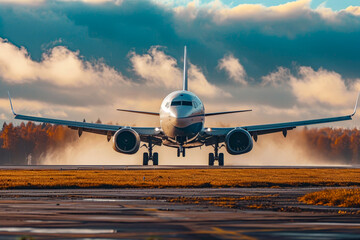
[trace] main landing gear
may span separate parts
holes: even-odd
[[[214,162],[217,161],[218,161],[219,166],[224,166],[224,154],[222,153],[218,153],[218,150],[225,145],[221,145],[220,148],[218,143],[214,143],[216,144],[212,145],[214,149],[214,153],[209,153],[209,166],[214,166]]]
[[[153,151],[154,143],[153,145],[150,137],[148,145],[144,144],[143,146],[145,146],[148,150],[148,152],[143,153],[143,165],[148,165],[149,160],[151,160],[153,161],[153,165],[158,165],[158,153],[156,152],[153,153]]]

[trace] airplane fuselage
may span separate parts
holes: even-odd
[[[185,90],[171,92],[163,101],[161,105],[160,112],[160,125],[164,134],[172,140],[180,144],[182,144],[192,140],[201,132],[204,126],[204,106],[201,100],[193,93]]]

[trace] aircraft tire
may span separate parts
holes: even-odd
[[[219,166],[224,166],[224,153],[220,153],[219,155],[219,159],[218,160]]]
[[[146,165],[148,165],[149,158],[149,154],[147,153],[143,153],[143,163],[144,167]]]
[[[180,150],[181,149],[177,148],[177,157],[180,157]]]
[[[153,154],[153,165],[158,165],[158,153],[156,152],[154,153]]]
[[[182,157],[185,157],[185,148],[183,148]]]
[[[213,153],[209,153],[209,166],[213,166],[214,164],[214,154]]]

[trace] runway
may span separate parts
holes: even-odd
[[[35,239],[316,239],[360,239],[360,226],[359,209],[355,209],[306,205],[298,202],[297,198],[307,193],[324,188],[205,188],[197,189],[187,188],[183,189],[173,188],[166,189],[66,189],[26,190],[0,190],[0,239],[18,239],[26,236]],[[233,207],[226,206],[226,198],[234,198],[239,199]],[[225,200],[225,205],[214,205],[211,199],[221,199]]]
[[[155,166],[149,165],[145,166],[139,165],[80,165],[82,166],[76,165],[12,165],[6,166],[2,165],[4,166],[0,166],[0,170],[17,170],[15,169],[24,170],[51,170],[49,169],[57,170],[143,170],[160,169],[164,170],[181,169],[245,169],[307,169],[311,168],[328,169],[360,169],[360,165],[317,165],[295,166],[281,166],[271,165],[267,166],[261,165],[250,165],[228,166],[220,166],[192,165],[161,165]]]

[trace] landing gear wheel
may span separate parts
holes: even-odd
[[[182,157],[185,157],[185,148],[183,148],[182,155]]]
[[[143,165],[148,165],[149,158],[149,154],[147,153],[143,153]]]
[[[180,157],[180,148],[178,148],[177,151],[177,157]]]
[[[209,153],[209,166],[213,166],[214,164],[214,154],[213,153]]]
[[[158,165],[158,153],[156,152],[154,153],[153,154],[153,165]]]
[[[222,153],[219,154],[219,159],[218,160],[219,166],[224,166],[224,154]]]

